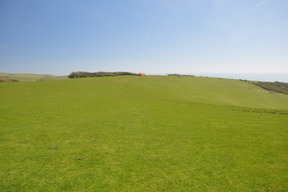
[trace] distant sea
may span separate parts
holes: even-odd
[[[209,77],[217,77],[221,78],[238,79],[246,80],[265,81],[272,82],[276,81],[283,82],[287,82],[288,84],[288,73],[247,73],[191,73],[183,74],[185,73],[180,73],[178,74],[191,75]],[[157,75],[167,75],[165,74],[154,74]]]

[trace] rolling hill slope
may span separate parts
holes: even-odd
[[[1,111],[0,126],[0,191],[288,191],[288,162],[288,95],[276,93],[272,94],[261,88],[243,81],[213,78],[148,76],[144,77],[130,76],[92,78],[34,82],[4,83],[0,84],[0,107]]]

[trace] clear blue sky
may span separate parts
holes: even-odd
[[[120,0],[0,0],[0,72],[15,72],[44,73],[60,75],[68,74],[73,71],[124,71],[154,73],[288,73],[288,0]]]

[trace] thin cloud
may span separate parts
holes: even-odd
[[[233,20],[233,19],[238,17],[256,8],[264,3],[268,1],[269,0],[262,0],[262,1],[244,10],[243,11],[232,16],[222,20],[216,23],[210,27],[212,29],[231,20]]]

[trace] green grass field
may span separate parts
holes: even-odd
[[[0,83],[0,191],[38,191],[175,191],[264,191],[288,191],[288,95],[280,94],[272,94],[254,85],[237,80],[194,77],[173,77],[149,76],[143,77],[128,76],[120,77],[86,78],[36,82]]]

